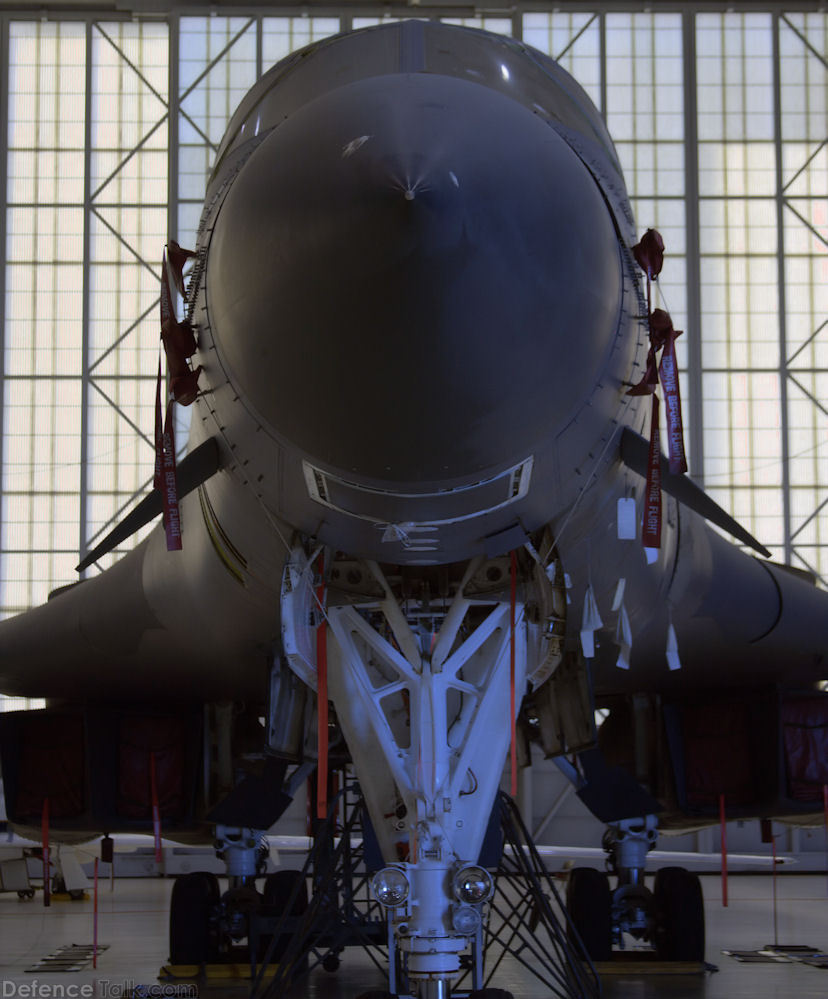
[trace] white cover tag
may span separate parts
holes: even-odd
[[[617,499],[617,538],[623,540],[634,540],[637,534],[636,511],[636,504],[634,498],[622,498]]]
[[[621,577],[618,582],[614,596],[611,611],[616,612],[622,607],[626,581],[625,577]]]
[[[408,540],[408,536],[402,525],[389,523],[385,527],[382,534],[381,541],[385,543],[400,541],[405,542]]]
[[[616,640],[619,644],[619,654],[615,665],[620,669],[628,670],[630,667],[630,657],[632,642],[631,628],[627,612],[623,602],[620,607],[620,611],[616,631]]]
[[[582,622],[582,628],[580,634],[583,651],[586,658],[593,658],[595,653],[594,632],[602,627],[603,623],[599,613],[591,582],[587,588],[584,598],[584,602]]]
[[[682,666],[679,656],[676,632],[671,621],[667,633],[667,640],[666,657],[670,671],[681,670]]]

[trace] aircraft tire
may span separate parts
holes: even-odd
[[[285,911],[297,882],[303,882],[300,886],[290,914],[294,916],[300,916],[307,910],[308,904],[307,884],[301,871],[293,870],[281,870],[266,876],[263,891],[263,902],[265,907],[272,910],[275,915],[282,915]],[[292,934],[286,933],[278,940],[271,956],[271,960],[278,961],[284,953],[290,940]],[[300,971],[307,967],[306,958],[300,965]],[[264,949],[269,946],[269,938],[262,941]]]
[[[170,907],[169,935],[171,964],[202,964],[210,962],[215,950],[210,931],[210,917],[212,908],[219,900],[218,880],[214,874],[203,872],[192,872],[176,878],[173,888]]]
[[[322,961],[322,966],[325,971],[329,973],[334,973],[339,970],[341,964],[341,960],[337,954],[331,952],[324,957]]]
[[[469,993],[468,999],[514,999],[513,994],[509,991],[498,988],[485,988],[480,990],[476,990]]]
[[[397,995],[383,990],[370,990],[359,995],[356,999],[398,999]]]
[[[263,891],[263,901],[266,906],[271,907],[281,912],[286,908],[297,882],[304,882],[304,877],[301,871],[295,870],[281,870],[266,876]],[[305,882],[300,888],[292,910],[292,915],[300,915],[306,911],[308,904],[307,886]]]
[[[698,876],[681,867],[668,867],[657,871],[655,876],[654,893],[656,916],[656,947],[661,960],[703,962],[705,953],[705,927],[702,891]]]
[[[607,874],[592,868],[578,867],[570,872],[567,887],[566,905],[572,925],[580,939],[590,960],[603,962],[611,960],[612,948],[611,897]],[[570,926],[570,938],[572,942],[576,940]]]

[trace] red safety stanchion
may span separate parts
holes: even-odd
[[[824,822],[826,837],[826,875],[828,878],[828,784],[823,784],[823,791]]]
[[[43,903],[46,907],[50,906],[50,857],[49,834],[49,800],[47,796],[43,801],[42,812],[42,852],[43,874]]]
[[[94,889],[93,912],[93,960],[92,965],[94,970],[97,966],[98,932],[98,886],[99,858],[96,857],[94,861]]]
[[[153,830],[155,850],[155,860],[157,864],[161,864],[163,859],[161,829],[160,808],[158,795],[156,769],[156,755],[153,751],[150,755],[151,808],[152,810]]]
[[[722,906],[728,907],[728,882],[727,849],[726,814],[725,805],[725,796],[722,792],[719,797],[720,822],[721,832],[721,866],[722,888]]]
[[[516,597],[517,555],[513,550],[510,556],[510,729],[511,797],[517,797],[517,763],[516,738]]]
[[[316,590],[317,604],[317,612],[320,616],[316,634],[317,670],[318,755],[317,782],[317,817],[324,820],[327,816],[328,752],[328,695],[327,672],[327,622],[324,615],[325,586],[324,577],[324,555],[320,553],[319,560],[320,582]]]

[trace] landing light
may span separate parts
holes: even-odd
[[[452,924],[455,931],[460,934],[466,936],[470,936],[476,933],[482,922],[480,912],[480,910],[469,905],[462,904],[454,907],[452,914]]]
[[[452,886],[455,897],[461,902],[467,904],[476,904],[486,901],[491,897],[493,890],[493,883],[490,875],[484,868],[474,865],[469,865],[458,870],[453,879]]]
[[[373,892],[380,903],[387,907],[396,907],[401,905],[407,900],[410,890],[410,885],[407,877],[400,869],[393,867],[387,867],[377,872],[372,881]]]

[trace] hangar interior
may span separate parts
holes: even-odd
[[[657,300],[684,333],[677,342],[691,476],[782,560],[828,584],[828,407],[828,12],[818,3],[568,3],[465,7],[461,5],[214,5],[26,3],[0,11],[0,161],[6,186],[0,220],[0,404],[3,414],[0,534],[0,615],[10,616],[44,601],[52,590],[76,580],[75,564],[151,487],[154,455],[153,410],[159,352],[158,313],[161,248],[169,236],[186,246],[194,241],[207,177],[230,113],[263,71],[295,49],[338,32],[415,14],[509,34],[555,57],[580,82],[603,114],[620,156],[640,232],[655,226],[668,249]],[[601,832],[550,764],[538,758],[522,793],[540,840],[598,845]],[[824,865],[825,833],[818,828],[781,830],[781,847],[816,869]],[[732,849],[759,849],[759,832],[751,825],[731,831]],[[679,838],[682,849],[712,850],[715,836],[709,830]],[[119,557],[116,551],[86,571],[96,574]],[[299,805],[292,814],[296,829],[304,822]],[[4,710],[25,706],[7,697]]]

